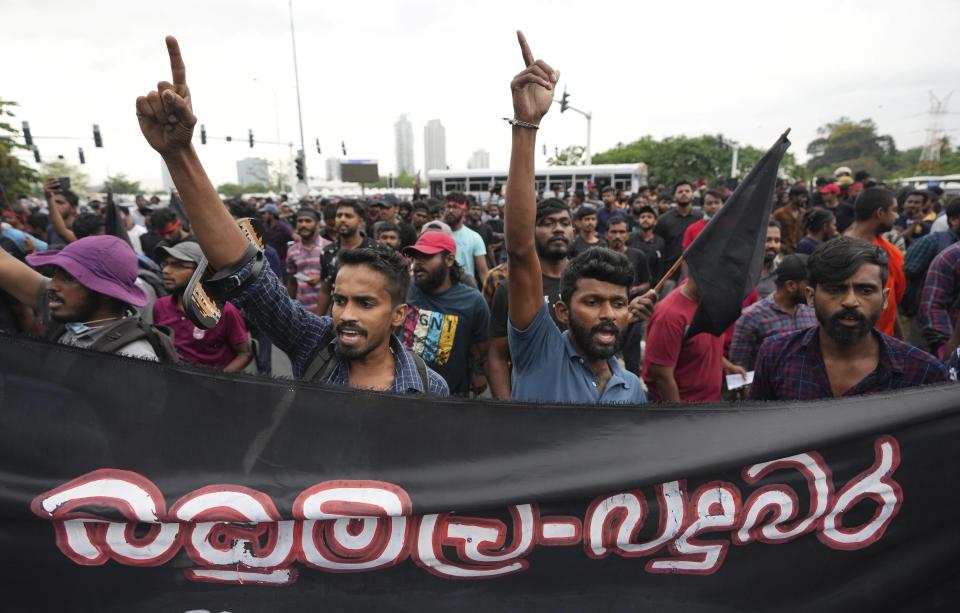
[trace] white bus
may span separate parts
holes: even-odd
[[[943,189],[945,195],[956,195],[960,194],[960,174],[952,175],[930,176],[918,176],[903,178],[898,180],[901,185],[914,189],[923,190],[927,189],[932,186],[937,185]]]
[[[612,164],[573,166],[554,166],[535,170],[535,179],[537,192],[552,191],[557,192],[572,191],[577,189],[586,190],[586,184],[593,182],[600,189],[609,186],[632,193],[638,192],[648,179],[647,165],[643,163],[633,164]],[[506,182],[507,170],[477,169],[469,170],[432,170],[427,172],[430,197],[441,198],[444,194],[455,191],[471,194],[481,199],[493,189],[498,188]]]

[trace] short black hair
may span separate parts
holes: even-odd
[[[865,170],[859,170],[855,172],[854,177],[854,182],[862,182],[871,177],[870,173]]]
[[[778,221],[774,220],[769,220],[767,226],[769,228],[776,228],[781,230],[782,232],[782,226]]]
[[[804,222],[804,231],[814,233],[821,231],[825,226],[830,224],[835,218],[835,214],[832,212],[823,208],[814,208],[809,211],[806,216]]]
[[[691,190],[695,192],[695,185],[690,181],[685,179],[681,179],[674,183],[672,193],[676,193],[676,191],[680,186],[685,185],[690,186]]]
[[[337,203],[328,202],[322,206],[322,214],[324,221],[331,220],[335,218],[338,205]]]
[[[613,215],[609,220],[607,225],[609,231],[609,228],[615,225],[625,225],[629,226],[629,222],[628,222],[627,218],[621,215]]]
[[[34,212],[27,217],[26,224],[33,228],[44,231],[49,227],[49,216],[39,212]]]
[[[807,261],[810,287],[815,287],[822,284],[841,283],[855,274],[863,264],[875,264],[881,269],[882,286],[886,286],[888,275],[888,255],[884,249],[871,243],[850,237],[843,236],[820,244]]]
[[[577,288],[577,284],[580,279],[594,279],[622,286],[627,294],[634,278],[634,268],[627,257],[609,249],[598,247],[593,247],[582,253],[569,262],[561,275],[561,300],[569,305]]]
[[[105,221],[99,214],[93,213],[85,213],[78,216],[73,223],[72,229],[77,238],[80,239],[89,236],[103,234],[105,230]]]
[[[412,211],[422,210],[430,214],[431,212],[431,207],[429,203],[425,200],[418,200],[413,203]]]
[[[576,211],[574,216],[577,221],[579,221],[586,217],[591,216],[597,216],[597,210],[593,206],[587,205],[581,205]]]
[[[709,195],[720,200],[722,204],[725,199],[723,195],[720,191],[713,189],[708,189],[703,193],[704,200],[707,195]]]
[[[455,202],[459,204],[467,204],[468,202],[467,196],[463,193],[454,191],[446,194],[445,201],[450,203],[450,201]]]
[[[910,190],[904,197],[904,202],[911,196],[917,196],[922,197],[925,203],[930,200],[931,196],[930,192],[923,190]]]
[[[657,195],[657,202],[661,202],[665,201],[672,202],[672,197],[671,195],[666,193],[667,192],[663,192]]]
[[[228,209],[232,217],[236,219],[251,218],[258,219],[259,217],[255,208],[251,205],[241,201],[233,201],[228,204]],[[151,219],[151,226],[153,225]]]
[[[413,207],[410,201],[402,201],[398,203],[397,208],[398,206],[398,211],[404,209],[408,210],[412,212]]]
[[[355,248],[348,251],[341,251],[338,256],[341,267],[346,265],[365,266],[383,275],[387,281],[386,288],[390,295],[392,305],[405,303],[410,281],[410,273],[406,261],[395,251],[378,247]]]
[[[149,229],[154,232],[159,232],[178,220],[178,217],[172,209],[168,208],[163,208],[155,211],[149,219]]]
[[[551,215],[558,213],[566,212],[569,216],[569,210],[565,205],[562,200],[555,198],[548,198],[538,203],[536,209],[536,215],[535,219],[537,223],[542,219]]]
[[[955,196],[948,200],[944,207],[944,211],[947,218],[960,218],[960,196]]]
[[[602,189],[601,194],[610,193],[615,193],[616,191],[614,187],[608,185]]]
[[[399,237],[400,231],[398,225],[392,222],[386,221],[380,221],[374,224],[374,237],[379,238],[380,233],[387,231],[391,231],[395,232]]]
[[[855,214],[855,220],[860,222],[870,220],[878,210],[885,210],[892,206],[894,199],[894,193],[886,188],[878,187],[873,187],[864,190],[857,198],[854,204]]]
[[[366,212],[364,205],[360,201],[352,199],[345,199],[338,202],[336,206],[337,212],[341,208],[352,208],[359,217],[363,218]]]
[[[65,198],[72,207],[79,207],[79,198],[77,194],[70,190],[61,190],[59,193],[65,197]]]

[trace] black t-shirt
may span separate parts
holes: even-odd
[[[634,268],[634,279],[633,286],[637,286],[642,284],[651,282],[651,275],[647,255],[641,250],[627,246],[626,251],[626,256],[629,260]]]
[[[599,238],[597,243],[588,243],[579,236],[578,235],[569,248],[569,256],[571,259],[593,247],[600,247],[607,248],[607,243],[605,239]]]
[[[628,239],[627,246],[643,251],[646,256],[652,282],[658,281],[666,270],[663,266],[663,258],[665,251],[665,243],[661,237],[654,235],[651,241],[645,241],[639,234],[635,234]]]
[[[670,264],[677,260],[683,251],[682,240],[685,231],[692,224],[703,217],[702,213],[691,208],[690,213],[686,216],[681,216],[676,209],[672,209],[660,216],[654,230],[657,235],[664,239],[665,247],[664,260]]]
[[[490,337],[506,337],[508,322],[508,288],[509,278],[497,287],[493,299],[490,318]],[[547,277],[542,275],[544,300],[547,305],[550,316],[562,331],[566,328],[556,319],[555,304],[561,300],[560,278]]]
[[[320,271],[321,279],[332,286],[336,278],[337,273],[339,269],[339,261],[340,241],[337,240],[324,248],[321,254]],[[356,248],[374,248],[378,246],[378,242],[364,235],[362,243]]]

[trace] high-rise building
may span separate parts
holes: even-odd
[[[395,124],[395,136],[397,175],[406,174],[411,177],[415,173],[414,150],[412,125],[408,119],[407,113],[399,116]]]
[[[341,159],[332,157],[326,159],[325,163],[326,171],[326,181],[337,181],[341,180]]]
[[[269,172],[266,160],[258,158],[246,158],[236,162],[237,167],[238,183],[241,187],[245,187],[255,184],[264,185],[269,183]]]
[[[489,153],[485,150],[478,150],[473,152],[470,159],[467,163],[467,169],[486,169],[490,168]]]
[[[425,166],[426,170],[439,170],[446,169],[446,152],[445,129],[439,119],[429,120],[424,129],[425,159]]]

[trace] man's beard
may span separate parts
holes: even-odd
[[[568,256],[569,248],[569,242],[564,236],[562,239],[552,238],[543,246],[539,241],[535,242],[536,251],[540,259],[551,261],[559,261],[564,259]]]
[[[462,221],[463,217],[463,213],[452,213],[448,211],[444,216],[444,222],[448,225],[452,227],[456,226]]]
[[[437,270],[427,272],[426,276],[422,277],[414,276],[414,284],[419,288],[428,291],[432,291],[442,286],[449,274],[449,268],[445,262],[442,262]]]
[[[831,339],[839,345],[846,347],[853,346],[869,334],[879,318],[879,312],[870,319],[855,309],[844,308],[830,316],[816,308],[816,315],[819,322]],[[840,320],[849,317],[856,319],[859,325],[850,327],[840,323]]]
[[[88,301],[83,304],[77,306],[73,315],[65,317],[55,315],[51,312],[51,319],[60,323],[79,322],[86,322],[94,319],[94,315],[101,307],[106,299],[103,295],[94,292],[90,292]],[[56,296],[62,301],[62,296]]]
[[[337,229],[338,236],[343,237],[352,237],[358,233],[359,228],[356,228],[348,226],[342,226]]]
[[[877,236],[890,231],[893,229],[893,226],[888,224],[883,223],[878,226],[875,233]]]
[[[373,351],[377,346],[373,344],[368,344],[364,347],[352,348],[343,347],[338,340],[335,344],[335,351],[338,356],[346,360],[355,360],[363,358]],[[337,335],[346,330],[355,331],[364,338],[368,338],[368,332],[356,324],[347,324],[339,323],[335,328]]]
[[[317,234],[317,229],[311,231],[303,230],[298,230],[297,233],[301,238],[302,242],[312,242],[316,238]]]
[[[778,254],[778,252],[770,250],[766,250],[764,253],[764,263],[768,265],[773,262]]]
[[[608,359],[620,351],[623,339],[623,333],[613,322],[601,322],[588,329],[578,323],[570,310],[570,329],[579,347],[586,355],[588,360],[603,359]],[[593,338],[594,334],[602,331],[613,333],[616,337],[616,341],[612,346],[598,345]]]

